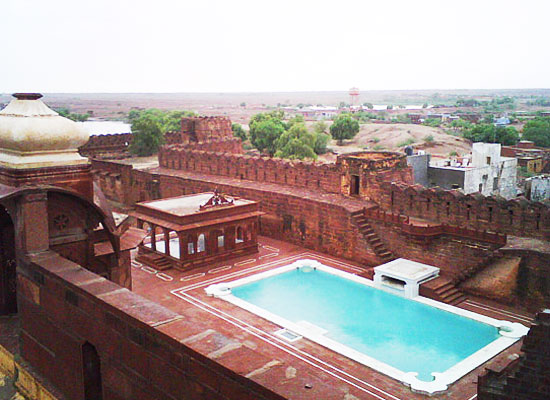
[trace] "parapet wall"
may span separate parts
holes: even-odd
[[[129,156],[128,149],[132,139],[132,133],[121,133],[119,134],[110,134],[90,136],[89,141],[79,148],[79,152],[82,156],[92,158],[124,158]]]
[[[379,203],[381,207],[405,215],[423,218],[455,226],[483,231],[483,230],[513,235],[545,239],[550,239],[550,208],[542,203],[530,201],[524,198],[518,198],[507,200],[501,197],[486,197],[477,193],[466,195],[457,190],[428,189],[417,185],[407,185],[395,182],[387,186],[386,193],[382,196],[383,201]]]
[[[191,171],[213,175],[223,176],[256,181],[282,184],[321,190],[331,193],[340,193],[340,167],[335,164],[322,164],[311,162],[294,161],[272,158],[188,149],[188,147],[164,146],[159,153],[159,163],[161,167],[173,169]]]
[[[52,252],[48,251],[32,257],[32,261],[18,267],[18,301],[21,326],[21,355],[70,399],[81,400],[92,398],[84,394],[83,363],[84,347],[94,349],[99,359],[104,399],[201,399],[226,400],[235,396],[242,399],[279,400],[283,397],[232,371],[180,342],[181,334],[166,334],[171,330],[189,336],[189,324],[179,315],[165,308],[96,275]]]
[[[350,194],[352,175],[356,176],[360,179],[358,197],[369,199],[378,199],[383,186],[393,181],[412,183],[412,171],[407,165],[405,156],[394,153],[384,152],[365,153],[339,156],[335,164],[280,159],[274,158],[198,150],[189,145],[164,146],[159,153],[159,163],[161,167],[172,169],[190,171],[212,175],[231,177],[261,182],[273,183],[321,191],[329,193]],[[205,147],[214,146],[217,142],[205,143]]]
[[[183,140],[182,143],[191,142],[206,142],[208,141],[233,137],[231,120],[227,117],[217,116],[200,116],[198,117],[186,117],[181,119],[181,132]]]

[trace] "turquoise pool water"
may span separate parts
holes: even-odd
[[[234,296],[293,322],[306,321],[328,331],[325,336],[404,372],[418,372],[418,380],[432,381],[431,372],[443,372],[501,336],[495,327],[398,296],[319,270],[294,269],[277,275],[232,288],[231,292]]]

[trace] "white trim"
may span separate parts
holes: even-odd
[[[231,294],[232,288],[280,274],[297,268],[312,267],[370,287],[374,287],[373,281],[325,265],[315,260],[307,259],[301,259],[291,264],[228,282],[213,284],[207,287],[205,291],[208,295],[218,297],[303,336],[345,356],[381,372],[408,385],[414,390],[431,394],[448,389],[449,385],[510,346],[527,333],[528,329],[520,324],[495,319],[419,296],[408,300],[415,301],[499,328],[502,336],[442,373],[432,373],[435,379],[429,383],[416,378],[417,372],[404,372],[331,339],[316,331],[292,322],[261,308],[236,297]]]

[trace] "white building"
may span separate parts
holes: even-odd
[[[474,143],[471,157],[439,161],[430,164],[428,168],[428,181],[430,186],[437,186],[447,189],[460,189],[466,194],[478,192],[485,196],[494,195],[499,195],[508,199],[515,197],[517,193],[517,159],[501,156],[501,145],[489,143]]]

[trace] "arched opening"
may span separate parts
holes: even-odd
[[[236,235],[235,239],[235,243],[242,243],[244,240],[243,232],[243,228],[239,226],[240,227],[237,227]]]
[[[13,223],[9,214],[5,208],[0,206],[0,315],[7,315],[17,313],[16,276],[15,240]]]
[[[205,239],[205,235],[206,234],[202,233],[198,236],[197,245],[197,253],[204,252],[206,249]]]
[[[187,244],[187,251],[188,255],[191,255],[195,253],[195,240],[193,236],[194,235],[188,235]]]
[[[103,400],[102,391],[101,366],[99,356],[94,346],[87,342],[83,344],[82,349],[83,375],[85,400]]]

